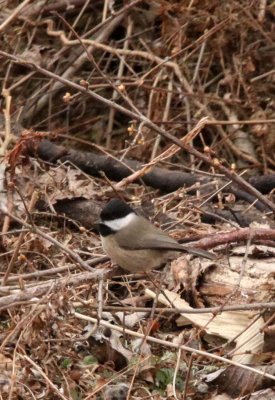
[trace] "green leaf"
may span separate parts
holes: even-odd
[[[162,390],[166,389],[166,388],[168,384],[172,384],[175,371],[173,368],[162,368],[157,371],[156,376],[156,386],[158,387]],[[177,374],[176,381],[176,388],[179,390],[183,390],[184,386],[184,382],[182,378],[178,375]]]
[[[72,360],[69,358],[65,358],[61,361],[61,365],[60,363],[61,368],[68,369],[72,364]]]
[[[91,355],[87,356],[85,356],[83,360],[83,363],[86,365],[97,364],[98,362],[97,358]]]

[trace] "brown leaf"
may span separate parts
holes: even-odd
[[[231,366],[223,371],[214,382],[214,383],[218,385],[219,392],[225,392],[232,396],[243,396],[251,393],[257,390],[275,386],[275,381],[267,378],[263,376],[239,367]],[[264,371],[270,374],[274,374],[275,370],[275,365],[264,367],[257,367],[258,370]]]

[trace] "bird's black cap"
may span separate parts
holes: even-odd
[[[102,210],[100,215],[100,219],[103,221],[109,221],[125,217],[131,213],[135,213],[135,211],[126,203],[120,200],[116,199],[112,199]]]

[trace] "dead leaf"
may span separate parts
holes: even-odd
[[[94,183],[92,179],[88,179],[80,170],[74,169],[70,167],[66,167],[62,165],[45,173],[37,178],[38,182],[37,183],[41,188],[46,190],[49,201],[54,204],[57,200],[65,199],[80,198],[80,197],[88,199],[92,198],[94,191]]]
[[[118,383],[114,385],[107,385],[105,389],[104,390],[104,399],[107,400],[117,400],[115,399],[123,400],[125,399],[126,400],[128,393],[129,389],[129,385],[124,383]]]
[[[217,394],[215,394],[208,399],[210,400],[232,400],[232,397],[228,396],[228,395],[224,393],[222,394],[215,395]]]
[[[0,354],[0,373],[10,371],[12,371],[13,367],[13,361],[12,359],[5,356],[1,353]]]
[[[251,394],[250,399],[251,400],[274,400],[275,396],[275,390],[271,388],[268,389],[262,390],[261,390]]]
[[[10,358],[6,357],[4,354],[0,353],[0,393],[8,393],[10,389],[10,382],[12,378],[12,374],[14,373],[16,377],[18,369],[18,365]]]
[[[264,334],[262,331],[264,324],[264,320],[255,313],[244,311],[226,311],[216,315],[209,313],[193,314],[181,313],[181,317],[177,321],[178,325],[181,326],[182,321],[188,321],[203,329],[207,333],[211,335],[217,335],[230,341],[235,340],[236,346],[232,354],[232,359],[241,363],[248,364],[254,362],[255,360],[254,354],[262,351],[264,343]],[[164,295],[160,294],[158,298],[159,302],[169,307],[173,304],[173,306],[179,309],[187,308],[191,310],[192,309],[186,301],[180,298],[178,294],[164,289]],[[155,298],[155,293],[147,288],[145,293]]]
[[[264,388],[269,388],[275,386],[275,381],[253,372],[242,368],[233,366],[230,366],[222,371],[222,373],[212,382],[219,386],[219,391],[225,392],[231,396],[242,396]],[[275,370],[275,365],[270,366],[260,367],[254,367],[262,372],[263,371],[270,374],[274,374]]]

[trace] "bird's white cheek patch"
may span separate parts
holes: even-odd
[[[135,213],[131,213],[127,215],[127,216],[109,221],[103,221],[104,225],[108,226],[111,230],[116,231],[118,231],[126,227],[137,218],[137,215]]]

